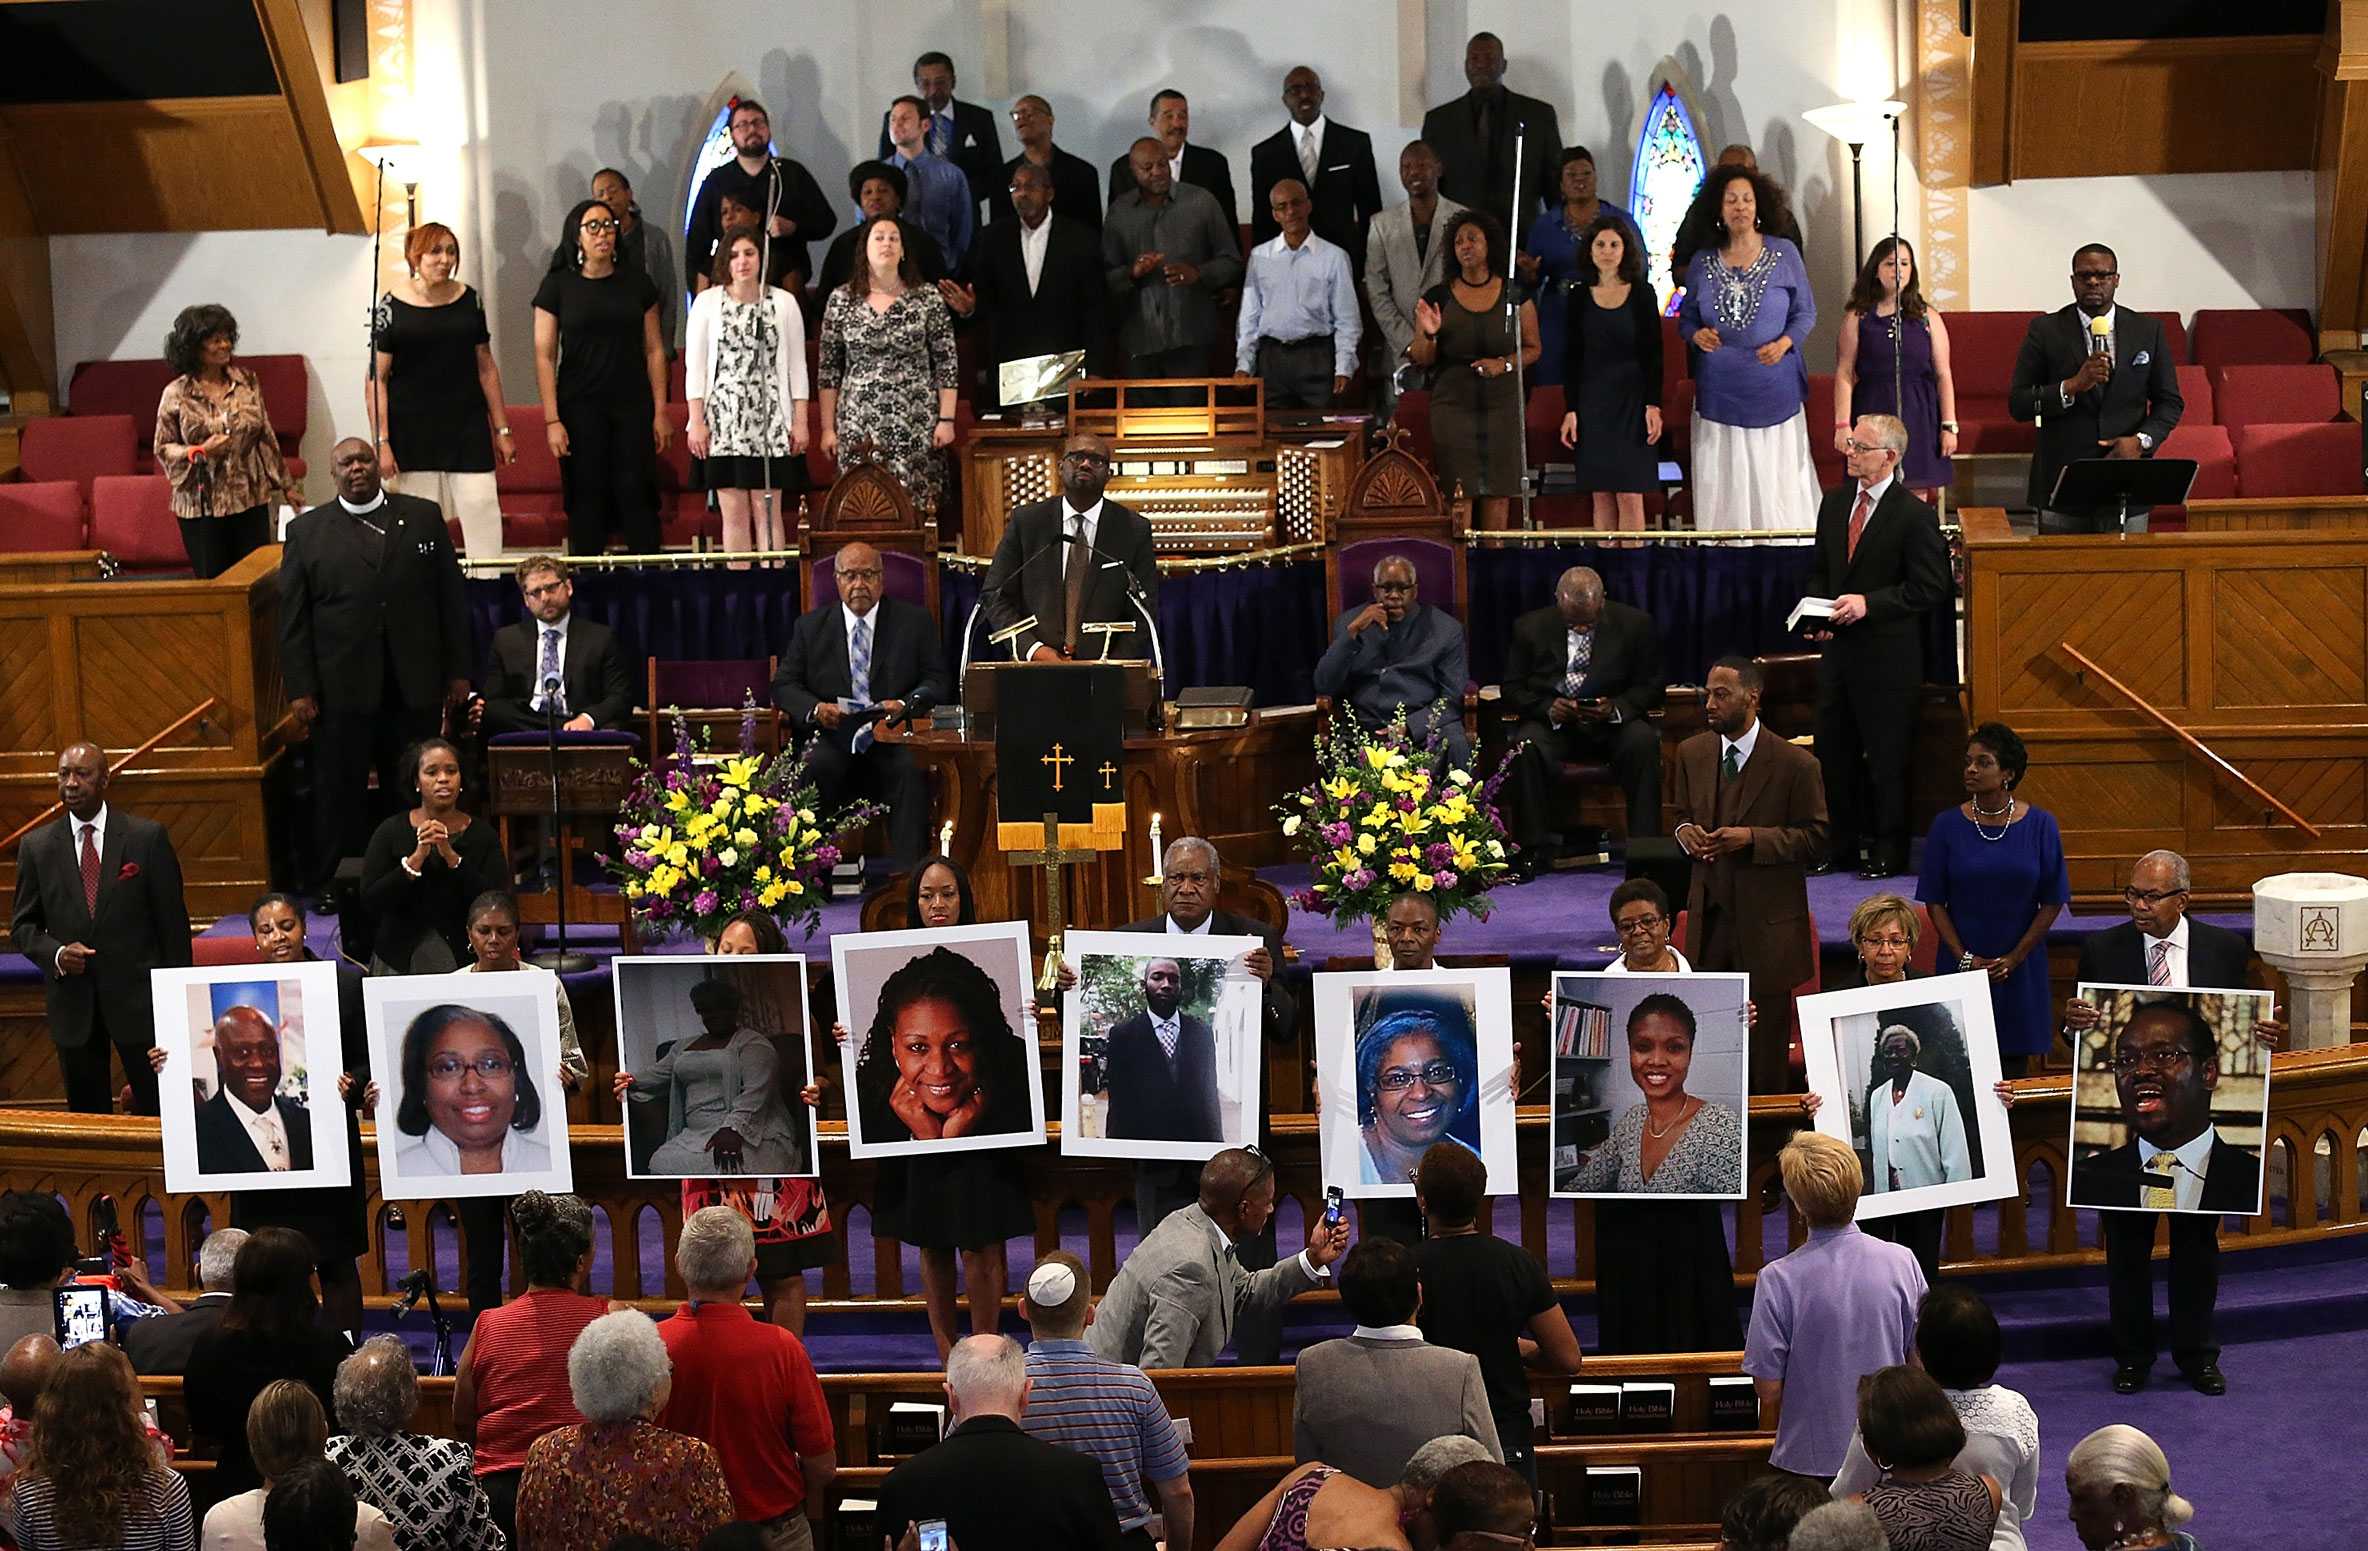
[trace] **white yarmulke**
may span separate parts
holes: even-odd
[[[1057,1263],[1044,1263],[1035,1268],[1027,1283],[1027,1295],[1031,1301],[1042,1307],[1055,1308],[1065,1304],[1077,1288],[1076,1274],[1070,1267]]]

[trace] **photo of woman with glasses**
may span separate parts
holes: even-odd
[[[1491,1194],[1515,1190],[1512,1125],[1514,1104],[1509,970],[1485,968],[1328,972],[1315,976],[1318,1065],[1322,1071],[1354,1073],[1353,1083],[1316,1083],[1325,1181],[1360,1199],[1412,1197],[1414,1175],[1425,1152],[1440,1142],[1463,1149],[1485,1161]]]
[[[567,1190],[572,1181],[559,1072],[555,983],[550,977],[520,974],[498,990],[470,985],[466,1003],[453,999],[457,984],[447,976],[375,977],[362,985],[376,1068],[393,1080],[381,1079],[376,1112],[383,1193],[387,1199],[508,1195],[530,1188]]]
[[[1368,999],[1365,1010],[1370,1018],[1357,1039],[1356,1060],[1363,1184],[1383,1184],[1411,1180],[1424,1152],[1442,1140],[1479,1154],[1477,1053],[1467,1008],[1457,999],[1427,995],[1411,998],[1381,991]]]

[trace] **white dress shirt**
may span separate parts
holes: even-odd
[[[1029,295],[1033,298],[1038,292],[1049,243],[1049,235],[1052,228],[1052,217],[1049,211],[1033,228],[1022,221],[1018,238]]]
[[[2150,983],[2153,959],[2159,945],[2168,944],[2166,967],[2168,972],[2167,987],[2183,989],[2190,987],[2189,960],[2190,922],[2183,911],[2171,932],[2166,937],[2156,938],[2141,932],[2142,961],[2140,979],[2142,983]]]
[[[285,1171],[290,1168],[290,1141],[274,1103],[259,1113],[250,1109],[242,1099],[225,1090],[230,1110],[248,1134],[268,1170]]]
[[[1872,486],[1860,485],[1860,492],[1869,500],[1869,524],[1870,528],[1874,509],[1879,506],[1888,489],[1896,480],[1896,472],[1886,475]]]
[[[2208,1124],[2203,1131],[2176,1149],[2158,1148],[2142,1136],[2137,1138],[2141,1169],[2150,1169],[2157,1157],[2167,1154],[2176,1161],[2172,1170],[2176,1205],[2179,1210],[2192,1211],[2200,1209],[2210,1154],[2215,1140],[2215,1130]]]
[[[369,502],[358,505],[347,500],[341,495],[336,497],[338,505],[348,513],[357,516],[376,511],[386,505],[386,492],[382,486]]]
[[[1180,1043],[1180,1018],[1173,1015],[1163,1018],[1156,1014],[1147,1013],[1154,1034],[1166,1056],[1173,1061]]]
[[[1094,545],[1104,502],[1098,497],[1093,505],[1080,511],[1063,502],[1062,513],[1065,533],[1081,533],[1089,550]],[[1060,565],[1065,574],[1068,562],[1065,554]]]
[[[1381,1326],[1356,1325],[1352,1331],[1352,1337],[1388,1342],[1421,1343],[1425,1338],[1419,1326],[1411,1323]]]
[[[2117,368],[2122,364],[2117,347],[2118,307],[2110,307],[2101,315],[2106,326],[2105,331],[2108,352]],[[2081,326],[2093,350],[2095,336],[2092,323],[2083,312]],[[2073,397],[2064,391],[2059,381],[2059,397],[2063,408],[2070,408]]]
[[[1740,738],[1729,738],[1721,736],[1721,761],[1723,765],[1727,751],[1735,752],[1737,769],[1747,766],[1754,749],[1763,724],[1755,717],[1751,726]]]
[[[106,827],[109,814],[108,806],[103,802],[97,812],[87,821],[69,817],[72,860],[75,868],[75,884],[79,892],[80,875],[79,871],[85,830],[90,832],[93,849],[103,859],[104,855]],[[62,954],[65,944],[61,944],[53,958],[53,973],[62,973]],[[105,881],[102,870],[101,887]]]
[[[569,625],[573,617],[570,613],[552,624],[535,619],[536,630],[533,669],[535,690],[530,699],[530,708],[539,714],[545,709],[542,668],[546,638],[555,633],[558,638],[555,659],[564,690],[564,673]]]
[[[1167,933],[1173,935],[1210,935],[1213,927],[1213,913],[1205,917],[1198,926],[1189,928],[1181,926],[1172,915],[1165,916],[1165,928]]]

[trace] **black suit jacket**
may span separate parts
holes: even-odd
[[[1032,1438],[1015,1422],[1000,1416],[980,1416],[961,1423],[942,1441],[894,1468],[877,1493],[877,1520],[887,1534],[900,1537],[905,1526],[931,1517],[946,1520],[949,1540],[963,1551],[1116,1551],[1122,1541],[1115,1511],[1099,1465],[1091,1456]]]
[[[2135,1207],[2140,1204],[2144,1175],[2135,1138],[2115,1148],[2074,1163],[2067,1199],[2069,1205],[2096,1207]],[[2205,1171],[2205,1180],[2198,1211],[2252,1215],[2259,1209],[2260,1161],[2256,1152],[2231,1144],[2215,1132]]]
[[[1176,1060],[1168,1061],[1145,1010],[1111,1029],[1107,1058],[1107,1135],[1114,1138],[1185,1142],[1222,1141],[1213,1033],[1205,1021],[1180,1012]]]
[[[1214,149],[1187,141],[1183,152],[1181,181],[1208,191],[1216,200],[1229,226],[1237,225],[1240,218],[1228,157]],[[1122,155],[1110,163],[1108,177],[1108,201],[1113,204],[1120,196],[1136,191],[1130,156]]]
[[[2251,949],[2238,933],[2190,917],[2186,985],[2197,988],[2242,989],[2250,986]],[[2126,921],[2083,938],[2076,975],[2079,982],[2143,986],[2147,981],[2147,940],[2134,924]]]
[[[1366,231],[1372,217],[1384,208],[1370,137],[1364,132],[1327,119],[1319,151],[1317,176],[1310,191],[1313,208],[1311,223],[1316,234],[1345,249],[1351,257],[1352,273],[1362,278],[1366,251]],[[1250,162],[1251,201],[1250,222],[1253,246],[1280,235],[1268,205],[1274,184],[1286,180],[1306,181],[1298,154],[1295,126],[1287,125],[1253,146]]]
[[[216,1328],[228,1310],[232,1295],[226,1292],[207,1292],[185,1306],[180,1313],[126,1322],[120,1328],[120,1342],[135,1371],[144,1375],[179,1375],[185,1371],[191,1352],[199,1338]]]
[[[1210,913],[1209,930],[1212,935],[1257,937],[1265,947],[1272,965],[1263,1000],[1263,1027],[1268,1040],[1288,1040],[1296,1031],[1296,1002],[1283,983],[1283,941],[1281,932],[1270,932],[1259,923],[1233,912],[1217,908]],[[1122,928],[1125,932],[1168,935],[1168,921],[1165,914],[1131,923]]]
[[[1096,229],[1062,214],[1057,207],[1046,218],[1052,224],[1036,291],[1031,295],[1020,243],[1022,226],[1015,214],[990,224],[974,247],[970,265],[977,290],[977,314],[989,332],[989,392],[995,392],[993,368],[1005,361],[1084,349],[1088,374],[1100,373],[1108,335],[1106,276]]]
[[[1055,146],[1052,151],[1053,212],[1082,222],[1095,233],[1098,245],[1104,210],[1100,181],[1087,161]],[[1025,151],[1005,162],[987,196],[991,223],[1011,219],[1015,213],[1008,191],[1010,175],[1025,155]]]
[[[1508,90],[1492,121],[1491,145],[1481,145],[1476,133],[1470,92],[1430,109],[1424,117],[1421,137],[1441,158],[1440,192],[1460,204],[1490,212],[1508,232],[1508,240],[1516,243],[1533,215],[1557,194],[1562,145],[1556,111],[1549,103]],[[1509,221],[1513,203],[1510,185],[1515,125],[1528,128],[1523,151],[1523,189],[1518,222]],[[1492,186],[1488,171],[1493,164],[1501,173]]]
[[[945,157],[966,173],[974,201],[986,199],[1003,161],[996,115],[991,109],[955,98],[950,105],[954,128],[954,143]],[[887,131],[887,112],[883,112],[876,153],[877,159],[888,162],[895,151]]]
[[[70,816],[44,826],[27,837],[19,848],[12,942],[42,972],[50,1037],[62,1048],[80,1048],[93,1037],[94,1013],[103,1016],[111,1042],[144,1050],[154,1039],[149,970],[191,964],[190,925],[178,858],[162,825],[108,805],[101,843],[96,917],[86,907]],[[77,941],[97,951],[97,959],[80,975],[60,976],[55,969],[58,948]]]
[[[723,192],[754,194],[753,208],[775,210],[795,223],[791,235],[773,240],[772,250],[777,260],[785,250],[791,255],[790,267],[802,274],[812,274],[810,245],[828,236],[836,229],[840,215],[807,168],[790,156],[778,156],[778,182],[770,168],[749,175],[734,157],[713,169],[699,187],[685,233],[686,263],[705,264],[721,234],[720,207]]]
[[[938,626],[923,607],[895,598],[882,598],[875,604],[869,689],[874,704],[892,699],[943,704],[953,698]],[[802,615],[792,627],[790,638],[778,662],[772,688],[775,703],[803,729],[813,729],[816,705],[850,695],[853,687],[843,606],[835,602]],[[850,745],[856,727],[843,722],[839,729],[820,731],[843,747]]]
[[[568,717],[588,713],[599,730],[623,729],[634,709],[635,698],[626,658],[614,632],[603,623],[570,613],[566,626],[561,672]],[[537,677],[541,645],[541,622],[531,617],[505,625],[493,635],[483,690],[486,702],[483,729],[486,734],[544,730],[546,719],[532,708],[532,701],[540,686]]]
[[[2184,405],[2163,327],[2158,320],[2124,306],[2114,312],[2115,370],[2106,383],[2075,397],[2068,409],[2061,403],[2061,384],[2076,374],[2092,350],[2086,315],[2073,303],[2033,321],[2020,348],[2010,382],[2008,408],[2013,419],[2038,422],[2037,446],[2031,465],[2027,499],[2033,507],[2044,507],[2065,463],[2103,456],[2099,441],[2142,433],[2158,446],[2181,419]]]
[[[231,1111],[227,1092],[220,1089],[195,1111],[195,1142],[199,1169],[206,1174],[259,1173],[268,1167],[244,1126]],[[290,1167],[294,1170],[310,1170],[313,1166],[312,1124],[307,1107],[284,1096],[276,1096],[273,1102],[290,1142]]]
[[[333,501],[300,514],[289,526],[280,562],[281,672],[288,698],[314,697],[326,713],[381,711],[389,656],[404,708],[425,709],[441,704],[447,682],[469,677],[469,637],[463,577],[440,508],[427,500],[389,492],[383,507],[366,515],[384,537]]]
[[[1848,527],[1859,489],[1855,478],[1826,493],[1820,505],[1809,595],[1831,598],[1854,592],[1866,598],[1866,618],[1848,626],[1832,627],[1833,639],[1823,645],[1820,672],[1839,672],[1846,683],[1908,685],[1922,683],[1922,649],[1926,616],[1949,601],[1952,585],[1948,556],[1935,514],[1895,477],[1873,509],[1854,558],[1849,552]]]
[[[1064,576],[1069,546],[1058,541],[1065,525],[1065,498],[1057,495],[1013,510],[982,585],[991,630],[1001,630],[1033,614],[1039,623],[1018,639],[1022,660],[1040,643],[1058,644],[1066,614]],[[1154,621],[1158,619],[1158,583],[1151,527],[1140,515],[1105,497],[1095,534],[1096,555],[1090,560],[1081,623],[1124,621],[1137,625],[1136,636],[1116,655],[1150,657],[1149,643],[1141,638],[1141,619],[1129,601],[1125,576],[1132,576]]]
[[[1614,702],[1623,721],[1643,720],[1662,707],[1667,689],[1661,642],[1651,620],[1639,609],[1607,600],[1596,626],[1587,675],[1581,687],[1582,698],[1608,698]],[[1550,606],[1520,615],[1514,625],[1500,691],[1501,703],[1527,720],[1547,721],[1552,700],[1558,697],[1568,657],[1568,627],[1556,607]]]

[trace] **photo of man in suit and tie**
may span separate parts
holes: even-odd
[[[2069,1204],[2077,1207],[2249,1215],[2261,1210],[2260,1139],[2268,1103],[2269,1053],[2257,1040],[2256,1026],[2272,1009],[2268,992],[2210,992],[2083,986],[2079,993],[2099,1008],[2097,1026],[2077,1039]]]
[[[202,1174],[237,1174],[310,1170],[313,1165],[312,1119],[305,1099],[280,1093],[284,1067],[280,1029],[273,1018],[257,1007],[241,1004],[227,1007],[214,1022],[212,1043],[218,1083],[213,1094],[198,1105],[194,1119],[198,1164]]]
[[[1261,1011],[1259,982],[1238,964],[1258,946],[1258,938],[1204,937],[1153,956],[1144,955],[1139,934],[1071,933],[1070,944],[1078,982],[1064,1009],[1072,1091],[1065,1095],[1064,1138],[1083,1145],[1063,1150],[1087,1155],[1203,1161],[1223,1148],[1256,1140]]]

